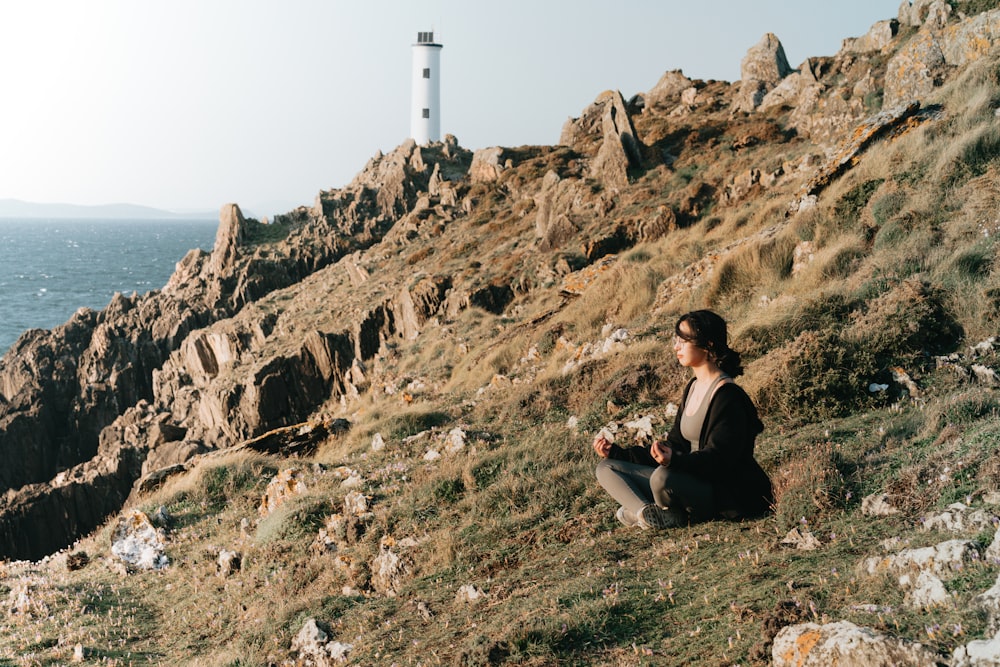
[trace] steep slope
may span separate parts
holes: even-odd
[[[8,556],[36,558],[68,544],[125,504],[158,515],[168,567],[154,571],[122,566],[119,527],[145,526],[142,515],[123,514],[42,563],[7,563],[10,612],[0,631],[0,648],[27,662],[93,659],[213,664],[333,664],[339,655],[356,664],[796,664],[831,663],[826,640],[858,664],[965,663],[994,635],[1000,613],[980,596],[996,579],[992,518],[998,510],[996,355],[992,339],[1000,317],[996,238],[1000,10],[964,14],[941,2],[917,2],[831,56],[790,68],[773,34],[749,50],[740,83],[694,81],[670,71],[648,93],[629,99],[608,90],[563,129],[559,146],[463,150],[455,140],[378,155],[346,189],[320,193],[315,204],[262,225],[227,208],[212,255],[188,257],[163,292],[80,315],[59,331],[29,333],[0,364],[4,403],[4,452],[38,469],[6,471],[0,534]],[[603,425],[637,441],[665,428],[685,374],[670,361],[668,342],[676,315],[704,305],[724,313],[748,365],[742,382],[760,406],[768,427],[758,453],[776,484],[775,516],[744,524],[714,523],[655,534],[624,531],[593,480],[589,438]],[[193,310],[190,320],[158,316],[173,302]],[[933,572],[906,547],[932,549]]]

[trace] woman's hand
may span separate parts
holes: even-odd
[[[669,466],[671,459],[672,451],[668,445],[658,440],[654,440],[650,448],[650,452],[653,459],[663,466]]]
[[[592,444],[595,451],[600,457],[605,458],[609,456],[611,448],[611,442],[601,434],[598,434]]]

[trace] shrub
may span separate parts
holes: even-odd
[[[831,443],[825,442],[810,447],[798,457],[782,465],[772,477],[775,496],[775,515],[780,527],[785,530],[798,526],[813,524],[831,510],[843,505],[846,485],[841,468],[843,463],[839,454]]]
[[[885,180],[881,178],[866,181],[856,186],[840,197],[834,206],[835,217],[843,224],[845,220],[856,219],[863,208],[867,205],[869,200]]]
[[[793,340],[747,366],[747,376],[743,384],[763,413],[772,415],[786,422],[797,423],[809,420],[820,420],[843,415],[873,403],[866,389],[877,371],[874,355],[866,347],[848,343],[834,331],[827,330],[822,332],[805,331]]]
[[[881,227],[889,220],[900,212],[907,200],[907,196],[905,192],[900,190],[895,190],[874,199],[871,203],[871,211],[876,224]]]
[[[845,330],[845,338],[855,344],[865,346],[878,356],[880,366],[920,364],[928,355],[941,354],[952,351],[962,336],[963,331],[945,306],[946,295],[939,289],[917,280],[906,280],[870,303],[864,313],[854,319],[849,328]]]

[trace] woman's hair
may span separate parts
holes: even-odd
[[[734,378],[742,374],[743,370],[739,353],[729,347],[727,340],[727,327],[724,319],[710,310],[696,310],[681,316],[675,326],[675,334],[680,338],[690,342],[706,351],[711,359],[724,373]],[[687,323],[688,332],[682,334],[681,323]]]

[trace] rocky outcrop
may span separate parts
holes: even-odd
[[[913,100],[924,100],[940,85],[951,68],[961,67],[988,54],[1000,39],[1000,10],[993,10],[946,25],[945,20],[923,20],[919,32],[900,48],[888,63],[885,78],[885,102],[889,107]],[[915,3],[910,9],[910,13],[928,11],[940,3]]]
[[[658,82],[645,96],[645,104],[647,108],[670,110],[676,106],[682,93],[694,86],[694,82],[683,74],[681,70],[672,70],[664,73]]]
[[[591,174],[611,188],[621,188],[627,186],[629,170],[642,162],[642,145],[637,135],[623,97],[619,91],[605,91],[589,106],[578,119],[571,119],[564,125],[560,140],[561,145],[570,146],[581,153],[593,155],[590,167]]]
[[[766,33],[756,45],[750,48],[741,63],[741,80],[739,90],[732,104],[732,111],[737,112],[752,112],[762,103],[766,94],[777,86],[782,79],[792,73],[787,61],[782,45],[774,33]]]
[[[938,28],[943,27],[951,13],[951,4],[943,0],[907,0],[903,0],[898,11],[898,20],[900,24],[917,28],[927,25]]]
[[[835,665],[842,667],[866,667],[900,665],[934,665],[942,663],[942,656],[919,643],[897,639],[868,628],[860,627],[846,620],[822,625],[811,623],[789,626],[781,630],[774,640],[772,654],[774,667],[795,667]]]
[[[469,178],[472,183],[483,182],[492,182],[498,180],[505,167],[504,150],[500,147],[491,147],[478,150],[473,154],[472,161],[469,172]]]
[[[357,349],[366,345],[353,338],[343,354],[345,332],[306,336],[300,348],[257,364],[240,382],[200,399],[202,388],[271,333],[275,317],[259,314],[250,322],[211,329],[213,323],[226,320],[271,292],[296,283],[343,256],[375,243],[410,209],[437,169],[439,186],[468,169],[470,154],[447,142],[422,148],[407,143],[387,156],[375,157],[345,190],[320,194],[314,209],[300,208],[268,225],[244,217],[235,203],[222,207],[214,252],[190,251],[163,289],[139,296],[116,295],[104,311],[79,310],[68,323],[51,331],[34,330],[23,335],[0,362],[0,452],[9,463],[0,469],[0,490],[9,490],[0,502],[0,557],[36,558],[61,548],[120,508],[140,475],[149,452],[187,438],[188,446],[171,445],[172,453],[158,458],[180,461],[205,448],[233,444],[274,427],[305,420],[296,417],[343,383]],[[409,293],[410,303],[393,303],[393,313],[409,331],[420,324],[425,308],[441,297],[436,286],[420,285]],[[178,398],[178,411],[153,409],[158,386],[171,376],[173,365],[192,370],[194,381],[179,384],[165,395]],[[166,421],[158,414],[165,412],[175,415]],[[389,335],[401,335],[394,325]]]
[[[843,39],[841,53],[847,53],[866,54],[879,52],[891,45],[892,41],[898,32],[899,20],[883,20],[875,23],[863,37]]]

